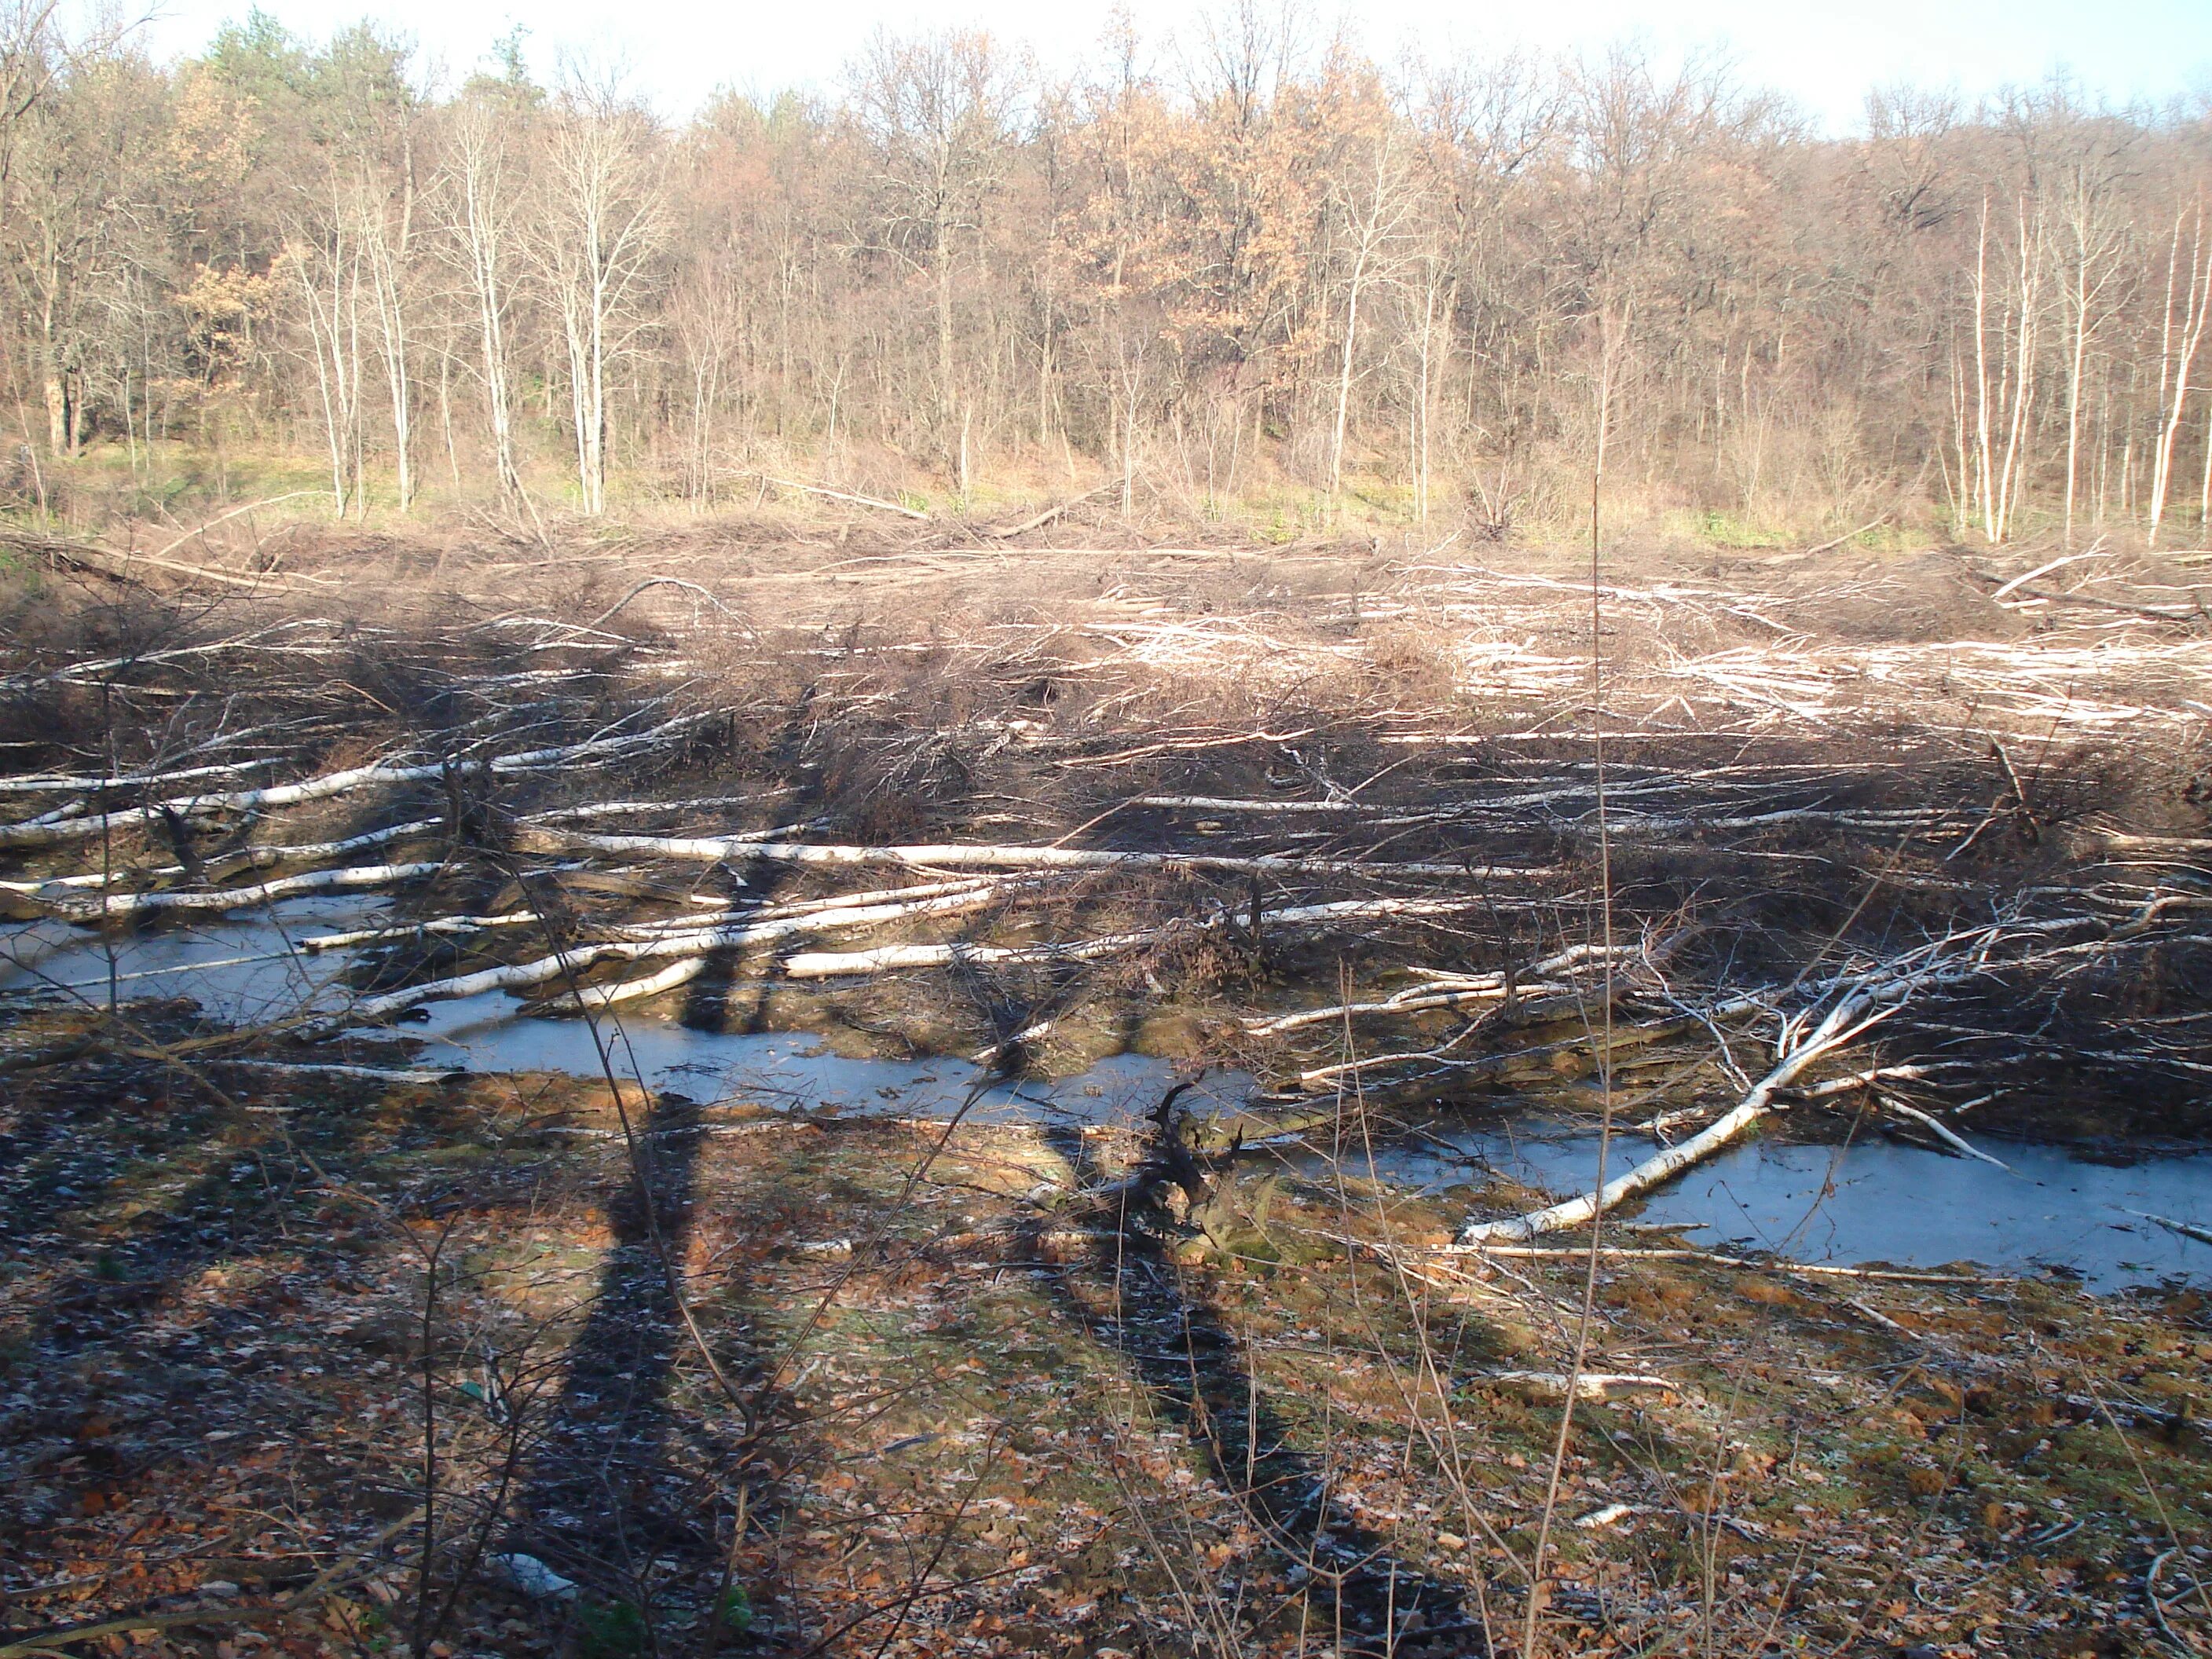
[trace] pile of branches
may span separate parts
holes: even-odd
[[[1874,656],[1814,635],[1819,593],[1659,581],[1609,590],[1621,632],[1606,687],[1608,755],[1598,770],[1571,630],[1589,592],[1543,575],[1411,559],[1384,573],[1342,556],[1123,555],[1111,569],[1042,555],[982,599],[962,556],[871,560],[860,596],[805,563],[706,581],[548,564],[542,603],[463,588],[347,610],[323,586],[87,589],[25,621],[0,681],[15,731],[0,782],[0,903],[33,928],[158,929],[347,891],[386,896],[374,923],[298,937],[307,953],[343,952],[343,993],[239,1038],[336,1043],[433,1002],[505,991],[581,1012],[717,986],[921,986],[995,1065],[1049,1064],[1052,1037],[1108,1009],[1176,1001],[1200,1015],[1210,1059],[1251,1067],[1294,1120],[1348,1094],[1411,1108],[1589,1077],[1662,1146],[1863,1076],[1847,1102],[1950,1146],[1962,1112],[2002,1127],[2045,1107],[2189,1130],[2210,1060],[2202,646],[2172,605],[2063,605],[2037,582],[1983,582],[1994,613],[2026,603],[2087,618],[2026,639],[1892,642]]]

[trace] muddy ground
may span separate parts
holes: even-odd
[[[1601,751],[1593,742],[1590,595],[1569,560],[1503,550],[833,545],[729,530],[604,546],[315,540],[199,549],[197,574],[46,550],[9,578],[4,898],[24,925],[189,928],[262,884],[345,869],[390,902],[382,935],[335,959],[337,1001],[228,1024],[172,982],[8,994],[0,1106],[0,1652],[1526,1652],[1992,1651],[2208,1651],[2204,1299],[2187,1285],[2119,1298],[1974,1271],[1869,1278],[1702,1253],[1656,1232],[1563,1233],[1508,1252],[1454,1249],[1462,1224],[1541,1202],[1507,1188],[1419,1200],[1358,1176],[1361,1149],[1421,1118],[1526,1103],[1694,1128],[1740,1097],[1786,1021],[1917,962],[1880,1029],[1807,1076],[1770,1133],[2057,1138],[2116,1152],[2206,1141],[2212,825],[2202,559],[2113,556],[2014,584],[2044,559],[1968,553],[1618,560],[1599,597]],[[1058,1127],[848,1120],[675,1095],[568,1076],[416,1076],[405,1020],[460,976],[552,962],[525,991],[553,1012],[627,987],[622,1018],[820,1032],[855,1053],[984,1054],[1002,1073],[1065,1073],[1127,1047],[1263,1082],[1250,1121]],[[861,891],[943,906],[653,956],[694,917],[802,919]],[[1139,857],[1068,869],[1026,861],[1044,849]],[[860,850],[825,864],[753,851],[773,843]],[[1557,1463],[1565,1376],[1587,1382]]]

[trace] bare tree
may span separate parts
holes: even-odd
[[[949,445],[954,423],[958,422],[962,494],[967,494],[967,435],[971,423],[957,369],[956,286],[959,240],[981,230],[984,205],[1000,183],[1013,92],[1010,71],[988,35],[949,32],[901,40],[879,34],[854,72],[854,93],[872,145],[878,181],[876,218],[870,240],[909,268],[927,271],[933,297],[935,402],[942,440]]]
[[[2120,290],[2130,239],[2129,215],[2118,192],[2133,134],[2107,123],[2075,122],[2065,135],[2072,152],[2060,164],[2055,187],[2060,245],[2060,278],[2068,330],[2066,443],[2063,514],[2065,545],[2073,545],[2080,476],[2080,451],[2086,372],[2092,344],[2111,315]]]
[[[396,201],[368,177],[357,181],[354,198],[358,238],[377,326],[377,343],[386,375],[394,451],[398,507],[403,514],[411,510],[416,489],[413,467],[413,392],[408,329],[416,194],[411,147],[406,156]]]
[[[2209,318],[2212,319],[2212,248],[2207,248],[2202,207],[2191,219],[2186,258],[2183,252],[2183,217],[2177,217],[2171,239],[2160,322],[2159,423],[2154,434],[2151,492],[2147,515],[2147,538],[2154,545],[2159,536],[2174,472],[2174,452],[2191,388],[2191,379]]]
[[[516,197],[513,150],[519,117],[513,100],[499,92],[478,89],[463,99],[453,112],[446,186],[448,195],[448,246],[465,274],[474,325],[496,486],[503,500],[520,501],[523,486],[516,457],[509,345],[514,293],[513,240]]]
[[[1332,195],[1341,222],[1345,248],[1344,295],[1345,319],[1340,348],[1329,465],[1329,492],[1333,501],[1341,493],[1345,447],[1353,379],[1361,303],[1370,284],[1395,281],[1419,203],[1410,160],[1393,125],[1385,125],[1363,144]]]
[[[570,87],[547,121],[544,195],[534,246],[538,270],[557,311],[565,350],[581,502],[586,514],[602,514],[606,505],[611,366],[652,323],[646,302],[657,272],[664,232],[660,135],[644,107],[607,89],[580,84]]]
[[[350,210],[343,181],[332,178],[330,198],[297,218],[285,252],[301,302],[328,453],[334,514],[343,517],[349,507],[361,507],[365,492],[362,416],[362,296],[363,257],[357,232],[358,215]]]

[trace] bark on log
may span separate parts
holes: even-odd
[[[1520,868],[1428,861],[1392,862],[1286,855],[1227,856],[1068,848],[1056,847],[929,844],[875,847],[801,842],[761,842],[731,837],[672,837],[606,835],[526,829],[517,835],[517,846],[535,852],[582,851],[714,862],[756,861],[841,866],[892,866],[928,869],[1187,870],[1246,874],[1411,875],[1458,878],[1534,878],[1554,873],[1547,868]]]
[[[774,941],[802,932],[874,925],[885,921],[924,915],[948,915],[981,908],[993,900],[988,893],[905,904],[860,907],[783,921],[700,930],[643,940],[607,940],[580,945],[523,963],[510,964],[420,984],[362,1001],[343,1017],[320,1021],[309,1029],[317,1036],[328,1036],[349,1024],[379,1020],[426,1002],[461,999],[489,991],[525,989],[581,973],[605,962],[706,955]]]
[[[1795,1045],[1735,1108],[1696,1135],[1662,1152],[1604,1186],[1602,1189],[1516,1218],[1469,1224],[1461,1234],[1462,1243],[1518,1242],[1588,1223],[1594,1217],[1661,1184],[1730,1144],[1772,1109],[1774,1095],[1820,1057],[1851,1040],[1892,1010],[1885,1008],[1869,1012],[1872,996],[1863,994],[1841,1000],[1814,1030]]]
[[[376,784],[414,782],[441,778],[447,770],[445,761],[408,765],[371,764],[293,783],[256,789],[179,797],[116,811],[54,822],[31,822],[0,826],[0,847],[40,847],[95,837],[112,829],[142,828],[159,821],[163,807],[188,817],[218,811],[254,811],[331,798]],[[678,718],[640,733],[595,738],[581,743],[493,757],[487,764],[493,774],[538,769],[586,759],[603,759],[653,744],[708,717],[696,714]]]
[[[805,932],[870,926],[903,917],[960,914],[997,902],[1000,892],[993,889],[915,902],[820,911],[786,920],[702,929],[642,939],[605,940],[582,945],[527,963],[497,967],[407,988],[358,1003],[344,1015],[321,1020],[307,1028],[312,1036],[328,1036],[352,1024],[376,1021],[422,1003],[465,998],[495,990],[521,990],[577,975],[608,962],[704,958],[710,954],[755,946]],[[989,966],[1015,963],[1088,961],[1160,943],[1169,930],[1156,929],[1066,944],[1012,946],[900,944],[856,951],[799,952],[776,963],[779,977],[811,979],[954,965]],[[1293,907],[1271,914],[1271,924],[1291,926],[1325,925],[1341,920],[1447,914],[1476,907],[1478,901],[1365,900]],[[1188,926],[1205,930],[1221,925],[1217,918]]]
[[[358,890],[432,876],[443,867],[440,862],[342,867],[277,878],[248,887],[132,894],[103,894],[90,900],[50,902],[56,914],[75,921],[95,922],[166,912],[221,912],[270,903],[306,894]]]

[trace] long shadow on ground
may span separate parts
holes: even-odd
[[[1158,1237],[1127,1224],[1096,1243],[1084,1270],[1108,1292],[1095,1303],[1078,1294],[1073,1274],[1048,1280],[1060,1311],[1127,1362],[1164,1416],[1206,1451],[1214,1477],[1237,1498],[1285,1565],[1306,1577],[1316,1633],[1333,1637],[1340,1653],[1387,1659],[1432,1659],[1488,1654],[1487,1637],[1458,1591],[1393,1557],[1383,1540],[1333,1509],[1326,1480],[1310,1455],[1293,1446],[1289,1428],[1255,1387],[1234,1339],[1212,1308],[1188,1296]],[[1080,1133],[1048,1132],[1049,1141],[1089,1186],[1100,1174]]]
[[[702,1131],[688,1101],[664,1095],[636,1124],[642,1182],[624,1174],[607,1207],[613,1237],[585,1326],[566,1354],[563,1380],[532,1461],[507,1547],[538,1556],[602,1595],[637,1607],[648,1631],[675,1612],[699,1612],[720,1577],[726,1547],[718,1540],[720,1493],[683,1468],[728,1470],[740,1466],[741,1451],[671,1401],[688,1339],[664,1261],[683,1262],[689,1235]],[[705,1443],[680,1460],[672,1442],[679,1432]]]

